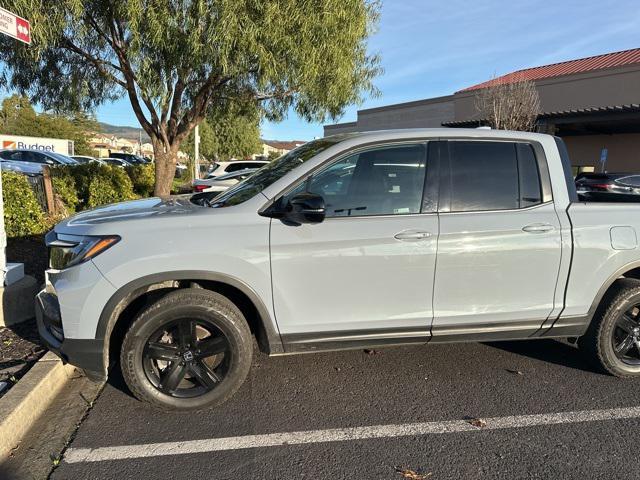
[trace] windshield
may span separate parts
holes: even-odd
[[[323,151],[345,139],[343,136],[334,136],[312,141],[302,145],[266,165],[258,170],[252,175],[244,181],[231,188],[216,198],[211,206],[215,208],[237,205],[253,197],[294,169]]]

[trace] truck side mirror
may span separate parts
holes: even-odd
[[[292,222],[301,224],[306,223],[313,224],[320,223],[324,220],[326,212],[324,200],[322,196],[314,193],[306,192],[302,192],[292,197],[289,201],[285,218]]]

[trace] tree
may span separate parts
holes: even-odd
[[[267,159],[270,161],[272,161],[280,157],[282,154],[278,152],[274,151],[269,151]]]
[[[100,130],[98,124],[91,116],[81,113],[76,113],[68,115],[57,115],[49,113],[37,114],[27,97],[14,95],[4,99],[0,111],[0,133],[4,134],[61,138],[73,140],[75,153],[79,155],[92,155],[93,151],[88,141],[88,132]]]
[[[366,41],[377,21],[380,6],[377,0],[197,0],[6,0],[2,6],[32,21],[32,46],[20,45],[8,37],[0,39],[0,59],[6,66],[0,73],[0,83],[27,94],[46,109],[66,111],[89,110],[104,102],[127,96],[140,125],[150,137],[156,160],[156,195],[169,194],[178,150],[194,127],[228,100],[259,104],[263,114],[270,120],[282,120],[290,109],[308,121],[321,121],[339,116],[346,105],[358,102],[365,91],[376,93],[371,81],[380,72],[378,56],[366,53]]]
[[[487,121],[490,126],[495,129],[529,131],[535,130],[537,117],[540,112],[540,100],[534,82],[517,78],[515,82],[508,83],[500,81],[480,91],[475,100],[475,105],[483,120]]]
[[[240,106],[235,104],[222,106],[210,112],[200,126],[200,154],[206,158],[225,161],[234,158],[245,158],[260,151],[260,113],[255,104]],[[188,137],[183,150],[190,155],[193,155],[194,147],[194,136],[193,131]]]

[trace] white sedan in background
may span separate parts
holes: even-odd
[[[204,179],[198,179],[193,182],[193,192],[197,193],[202,192],[222,192],[242,181],[252,175],[252,174],[258,170],[254,168],[252,169],[246,169],[222,175],[217,177]]]

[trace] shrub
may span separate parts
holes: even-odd
[[[136,194],[142,197],[149,197],[153,195],[155,180],[155,164],[147,164],[143,165],[137,165],[124,168],[130,178],[133,185],[133,189]]]
[[[131,180],[125,171],[120,167],[95,163],[81,165],[65,166],[57,166],[51,170],[54,180],[63,178],[72,179],[77,199],[76,210],[82,210],[88,208],[93,208],[104,204],[130,200],[139,198],[134,192]],[[58,184],[62,184],[62,189],[71,184],[71,180],[57,180]],[[57,190],[58,195],[64,200],[64,194]],[[73,201],[71,194],[69,198]],[[53,187],[56,188],[56,182]]]
[[[72,214],[76,212],[76,208],[80,201],[77,194],[75,181],[72,175],[71,175],[67,171],[63,172],[59,172],[52,176],[52,182],[54,191],[64,206],[67,214]]]
[[[120,170],[122,174],[120,179],[118,175],[102,176],[97,176],[92,178],[88,186],[89,194],[86,204],[87,208],[94,208],[103,205],[138,198],[133,192],[133,188],[130,180],[124,171]]]
[[[20,237],[40,234],[46,231],[49,227],[49,223],[40,205],[36,196],[27,179],[23,174],[12,172],[2,172],[5,229],[8,237]]]

